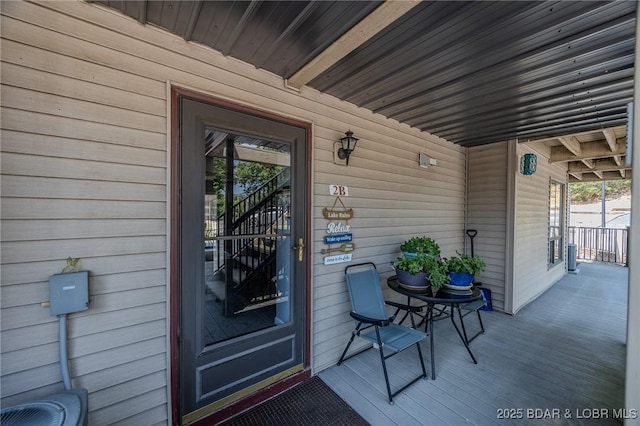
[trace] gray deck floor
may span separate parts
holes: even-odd
[[[482,312],[486,332],[470,344],[479,364],[474,366],[449,321],[435,322],[436,379],[421,380],[394,398],[395,405],[388,404],[378,353],[370,349],[338,366],[322,371],[319,376],[372,425],[458,425],[462,424],[489,425],[498,423],[548,425],[604,424],[622,424],[613,411],[624,407],[625,355],[628,269],[622,267],[581,263],[579,275],[568,275],[515,316],[494,312]],[[392,387],[419,370],[416,351],[410,349],[389,360]],[[422,346],[426,364],[429,369],[428,339]],[[505,413],[520,418],[508,420],[498,419],[500,412],[511,409]],[[469,329],[478,323],[472,315],[464,319]],[[592,419],[597,413],[609,417]],[[541,418],[545,415],[560,418]]]

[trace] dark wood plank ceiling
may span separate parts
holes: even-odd
[[[454,142],[468,146],[512,138],[530,138],[613,126],[626,123],[626,105],[632,99],[634,54],[635,2],[602,3],[586,2],[424,2],[322,75],[309,83],[312,87]]]
[[[608,2],[586,1],[424,1],[378,32],[307,83],[311,87],[464,146],[472,146],[510,139],[527,140],[554,137],[623,126],[627,124],[627,106],[633,96],[636,1]],[[286,81],[358,23],[364,22],[384,2],[364,1],[105,1],[98,2],[117,9],[143,23],[150,23],[281,76]]]

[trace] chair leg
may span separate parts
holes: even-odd
[[[383,351],[383,347],[378,327],[375,327],[376,334],[378,343],[378,347],[384,374],[386,386],[388,394],[389,403],[393,405],[393,396],[391,390],[388,374],[386,366],[385,357]]]
[[[397,354],[399,352],[393,352],[385,357],[383,345],[378,325],[375,328],[377,344],[383,370],[389,403],[393,405],[393,397],[401,392],[420,379],[426,379],[427,375],[426,369],[423,358],[421,348],[419,342],[416,342],[420,364],[421,364],[422,374],[418,376],[393,393],[391,389],[389,376],[386,364],[386,359]],[[372,347],[346,357],[349,348],[355,338],[359,334],[362,323],[359,323],[355,330],[352,333],[352,335],[337,364],[337,365],[341,365],[342,362]],[[377,345],[374,342],[374,347]]]
[[[361,322],[352,333],[351,337],[339,360],[337,364],[339,367],[344,360],[350,346],[354,340],[361,325]]]
[[[452,324],[464,345],[468,352],[474,363],[475,364],[477,364],[477,361],[474,356],[469,346],[468,342],[461,332],[455,321],[455,317],[454,312],[452,307],[451,315],[449,317],[451,321]]]
[[[460,320],[462,331],[463,331],[464,339],[467,345],[469,344],[469,340],[466,331],[463,318],[461,311],[461,309],[459,305],[455,306],[457,307],[458,315]],[[454,314],[455,309],[454,306],[451,306],[451,315],[455,315]]]
[[[435,380],[435,352],[433,326],[433,311],[434,307],[432,303],[428,305],[428,310],[426,318],[425,327],[425,332],[429,334],[430,340],[431,369],[432,380]]]
[[[457,306],[459,318],[461,323],[462,330],[464,335],[464,338],[467,344],[467,345],[477,337],[485,332],[481,316],[479,310],[476,310],[476,311],[478,318],[480,327],[480,331],[479,331],[469,339],[466,330],[464,323],[463,317],[472,312],[465,313],[467,314],[462,315],[460,306]]]
[[[478,318],[482,333],[484,333],[485,332],[481,316],[480,311],[481,310],[476,310],[476,311]]]
[[[420,362],[423,374],[421,377],[425,379],[427,378],[427,374],[424,362],[420,345],[420,342],[417,342],[416,344],[418,352]]]

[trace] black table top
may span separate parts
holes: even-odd
[[[474,287],[468,290],[453,290],[445,288],[439,289],[435,295],[433,293],[430,287],[423,290],[421,289],[412,289],[402,286],[397,279],[395,275],[388,278],[387,283],[390,288],[398,293],[430,303],[443,304],[458,304],[467,303],[478,300],[483,296],[478,288]]]

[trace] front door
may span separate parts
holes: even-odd
[[[243,110],[179,96],[178,101],[179,127],[177,173],[178,257],[179,317],[180,413],[183,423],[189,422],[303,369],[305,357],[306,279],[307,275],[306,250],[307,144],[308,128]]]

